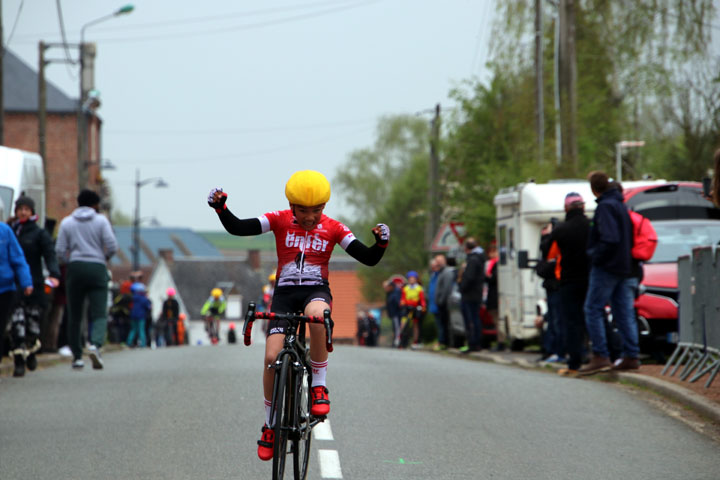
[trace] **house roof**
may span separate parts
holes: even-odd
[[[234,259],[218,258],[188,258],[173,261],[168,267],[190,317],[196,319],[201,318],[200,311],[212,288],[222,286],[224,291],[231,289],[236,291],[243,296],[243,309],[251,300],[256,302],[261,298],[264,276],[258,272],[253,271],[247,261]]]
[[[10,50],[6,49],[3,59],[3,85],[4,91],[3,98],[5,111],[12,112],[38,112],[38,83],[39,75],[35,70],[25,63]],[[47,104],[46,108],[48,113],[75,113],[77,109],[77,99],[71,98],[46,79]]]
[[[202,236],[187,228],[155,227],[141,227],[139,231],[140,235],[140,252],[139,261],[140,265],[150,265],[156,262],[159,250],[168,249],[173,250],[173,258],[178,259],[190,257],[223,258],[222,254],[215,246]],[[132,262],[133,228],[129,226],[113,226],[120,251],[111,260],[111,266],[116,266],[128,262]]]

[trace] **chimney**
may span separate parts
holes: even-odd
[[[247,261],[250,266],[252,270],[256,271],[260,270],[261,264],[260,251],[256,249],[251,249],[253,250],[248,250],[248,256]]]
[[[171,249],[159,249],[158,252],[159,256],[165,260],[165,261],[168,265],[172,265],[174,262],[174,257],[173,250]]]

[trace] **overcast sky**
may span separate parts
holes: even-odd
[[[103,120],[102,152],[118,169],[104,172],[113,187],[116,208],[130,215],[134,211],[135,173],[138,168],[142,179],[162,177],[170,186],[160,190],[151,183],[141,188],[141,217],[155,217],[163,226],[185,226],[200,230],[223,229],[205,199],[213,186],[222,186],[229,194],[228,206],[241,218],[287,207],[283,191],[287,178],[297,169],[317,169],[331,179],[352,150],[373,146],[377,119],[384,115],[413,113],[433,108],[436,103],[450,109],[449,91],[471,77],[483,78],[495,0],[241,0],[134,0],[134,11],[85,28],[85,42],[97,42],[95,83],[103,102],[98,112]],[[82,26],[111,13],[128,3],[122,0],[3,0],[3,25],[7,46],[37,70],[39,41],[58,42],[62,39],[57,3],[61,5],[66,42],[79,44]],[[46,70],[49,79],[74,99],[79,95],[78,68],[53,62]],[[77,49],[51,48],[46,57],[77,59]],[[333,216],[350,213],[334,196],[325,212]]]

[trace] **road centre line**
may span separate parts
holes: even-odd
[[[317,424],[312,430],[313,435],[315,440],[326,440],[330,441],[334,440],[329,420],[325,420],[325,421]]]
[[[339,457],[337,450],[332,450],[320,449],[318,452],[318,456],[320,467],[321,477],[328,479],[341,479],[343,478],[340,466]]]

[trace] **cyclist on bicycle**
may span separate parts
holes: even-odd
[[[209,205],[215,209],[224,227],[230,234],[243,236],[256,235],[270,231],[275,235],[278,260],[275,289],[271,307],[271,312],[284,313],[302,312],[306,316],[322,317],[324,310],[330,310],[332,299],[328,279],[328,263],[335,244],[339,244],[351,256],[365,265],[372,266],[380,261],[389,242],[390,232],[386,225],[380,223],[372,229],[376,242],[369,247],[360,242],[345,225],[323,214],[323,210],[330,197],[330,184],[323,174],[310,170],[294,172],[284,188],[290,209],[266,213],[256,218],[238,219],[226,207],[227,194],[220,188],[212,189],[208,199]],[[272,320],[269,325],[263,368],[263,389],[266,420],[258,446],[258,457],[263,460],[271,460],[273,453],[274,434],[270,424],[273,371],[270,367],[283,347],[286,322]],[[330,408],[326,379],[328,353],[326,349],[324,327],[318,324],[310,324],[310,362],[312,370],[311,393],[312,397],[311,414],[318,416],[328,415]]]
[[[206,330],[210,337],[211,342],[215,345],[218,341],[219,330],[220,322],[220,317],[224,312],[226,308],[226,301],[220,288],[212,288],[210,297],[209,297],[201,309],[201,314],[205,318],[206,326]]]
[[[423,288],[418,282],[418,274],[414,271],[409,271],[406,276],[408,281],[402,290],[400,305],[404,308],[403,328],[412,316],[413,341],[411,348],[415,349],[420,347],[419,339],[420,325],[423,315],[426,310],[426,302]]]

